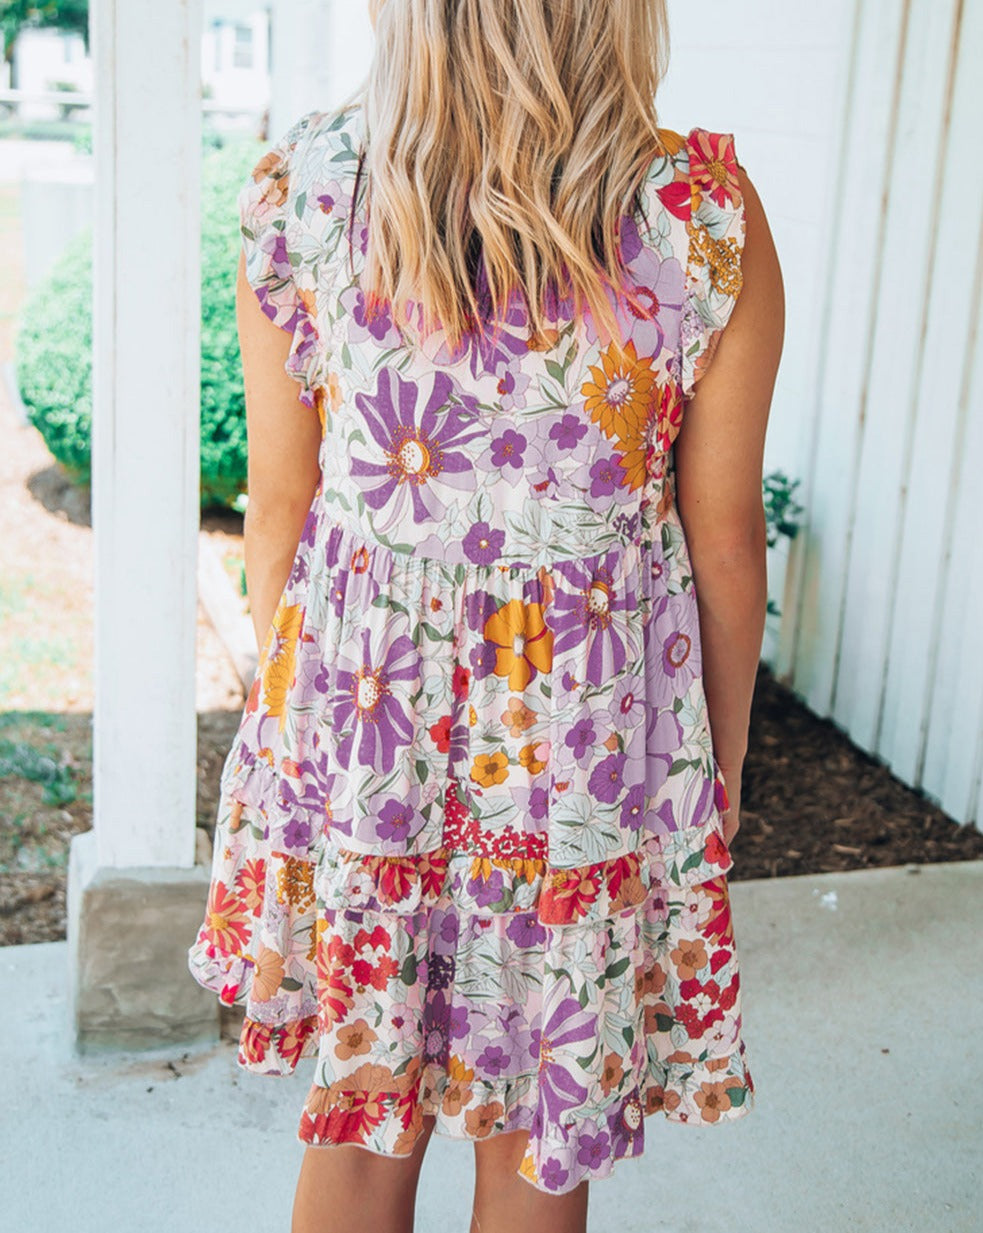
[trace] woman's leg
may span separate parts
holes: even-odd
[[[407,1233],[412,1233],[417,1185],[425,1151],[433,1131],[434,1117],[424,1117],[424,1130],[409,1157],[386,1158],[361,1147],[344,1145],[307,1148],[303,1158],[294,1201],[291,1233]]]
[[[476,1174],[471,1233],[586,1233],[588,1186],[586,1181],[567,1194],[551,1195],[540,1191],[517,1173],[528,1143],[528,1132],[499,1133],[475,1143]]]

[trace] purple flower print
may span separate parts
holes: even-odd
[[[683,743],[683,728],[674,712],[669,708],[662,709],[651,704],[647,709],[646,738],[646,750],[647,790],[651,796],[662,786],[668,776],[668,772]]]
[[[434,997],[426,999],[423,1017],[424,1061],[432,1060],[447,1063],[449,1055],[449,1030],[450,1008],[443,990],[438,990]]]
[[[579,719],[565,735],[564,741],[567,746],[572,749],[577,762],[582,764],[584,759],[590,757],[597,738],[594,726],[590,719]]]
[[[607,711],[608,722],[613,729],[622,731],[631,726],[636,725],[644,719],[646,714],[645,699],[640,678],[626,675],[617,681],[612,692],[611,703]]]
[[[540,1171],[540,1179],[544,1187],[548,1190],[560,1191],[569,1176],[569,1171],[563,1168],[561,1163],[556,1157],[551,1157],[542,1164]]]
[[[373,649],[371,629],[363,629],[362,634],[362,654],[360,663],[339,650],[333,716],[333,723],[336,734],[348,728],[337,745],[337,756],[344,767],[350,768],[357,738],[357,763],[386,774],[393,770],[397,749],[411,744],[414,734],[414,725],[393,693],[393,682],[415,682],[420,672],[420,652],[410,637],[402,633],[382,648]]]
[[[427,970],[428,987],[432,990],[436,991],[448,989],[453,980],[455,968],[455,961],[454,956],[431,953],[428,960]]]
[[[311,840],[312,829],[309,820],[292,817],[284,829],[283,837],[285,846],[292,849],[307,849]]]
[[[634,613],[637,605],[633,590],[622,593],[615,581],[620,553],[616,550],[599,557],[588,558],[583,561],[559,561],[554,568],[556,583],[553,603],[554,655],[555,659],[590,639],[585,672],[587,681],[596,686],[620,673],[628,660],[628,613]]]
[[[540,923],[535,913],[513,915],[506,929],[506,934],[517,946],[525,948],[535,946],[545,941],[546,935],[545,927]]]
[[[538,467],[533,467],[528,474],[529,487],[533,496],[539,499],[555,500],[560,496],[563,480],[561,475],[552,465],[544,464]]]
[[[299,544],[309,547],[315,547],[317,531],[319,522],[318,511],[312,506],[307,516],[301,536]]]
[[[459,919],[454,911],[449,910],[442,913],[435,912],[432,919],[436,933],[443,944],[452,948],[457,944],[459,933]]]
[[[456,349],[451,349],[445,341],[435,357],[435,363],[442,366],[455,365],[468,356],[472,378],[477,379],[486,374],[498,375],[516,356],[528,356],[528,316],[520,293],[513,292],[497,322],[491,321],[491,300],[484,263],[480,261],[476,283],[476,297],[479,313],[479,324],[465,335]]]
[[[474,523],[462,541],[462,546],[468,558],[476,564],[483,565],[493,564],[501,555],[506,536],[504,530],[492,529],[486,521],[479,521]]]
[[[495,1078],[499,1077],[509,1069],[511,1060],[507,1052],[500,1045],[488,1045],[476,1060],[476,1067]]]
[[[265,246],[269,253],[271,267],[278,277],[285,279],[291,278],[293,271],[293,266],[290,260],[285,234],[281,232],[274,232],[272,242],[267,242]]]
[[[490,449],[490,458],[492,465],[504,470],[508,468],[521,472],[523,465],[523,455],[528,443],[525,436],[513,429],[507,429],[492,438]]]
[[[627,756],[622,753],[616,753],[602,759],[591,773],[588,783],[590,793],[597,799],[607,804],[613,804],[624,790],[624,770]]]
[[[682,311],[684,287],[684,270],[676,258],[662,258],[651,246],[643,245],[636,221],[626,214],[620,221],[619,244],[628,275],[624,295],[618,299],[617,310],[625,342],[633,341],[638,357],[658,356],[665,344],[666,336],[675,337]],[[597,336],[593,321],[589,319],[587,333],[588,340],[596,342]],[[629,293],[637,303],[638,308],[628,300]]]
[[[649,700],[658,705],[669,705],[675,697],[683,698],[693,683],[701,674],[702,662],[698,618],[694,591],[663,596],[645,630],[646,654],[649,666]]]
[[[549,440],[558,452],[568,452],[575,449],[588,430],[588,424],[580,417],[573,414],[564,414],[561,419],[550,427],[549,434]]]
[[[518,372],[509,367],[498,381],[498,391],[500,398],[499,406],[502,411],[508,411],[525,408],[526,404],[525,394],[531,382],[531,376],[526,373]]]
[[[465,405],[448,373],[435,371],[419,384],[404,379],[395,369],[381,369],[375,395],[357,394],[354,400],[378,449],[373,458],[350,457],[350,474],[362,484],[366,504],[375,511],[387,510],[388,517],[376,525],[378,530],[389,531],[411,512],[415,523],[439,520],[447,511],[435,492],[436,484],[470,491],[475,485],[475,475],[470,456],[460,448],[485,431],[477,422],[470,404]]]
[[[620,823],[621,827],[633,832],[638,830],[644,821],[646,804],[645,785],[641,783],[636,783],[630,787],[623,799],[620,812]]]
[[[493,870],[487,879],[481,876],[468,880],[467,888],[478,906],[486,908],[493,906],[501,901],[504,889],[504,880],[501,870]]]
[[[370,338],[383,348],[388,349],[399,345],[400,336],[392,320],[389,303],[381,301],[370,314],[363,291],[359,288],[345,293],[342,297],[342,304],[348,296],[353,302],[345,305],[350,315],[348,336],[351,342],[361,342]]]
[[[398,854],[405,852],[410,842],[423,828],[425,820],[419,809],[420,789],[416,786],[409,789],[406,797],[389,797],[375,812],[360,820],[356,835],[372,845],[374,850]]]
[[[449,1038],[457,1040],[464,1039],[472,1032],[467,1007],[455,1004],[451,1006],[448,1023]]]
[[[610,1137],[606,1131],[602,1130],[597,1135],[581,1134],[577,1155],[577,1162],[591,1169],[597,1169],[607,1157],[610,1144]]]
[[[596,460],[590,468],[590,495],[595,498],[608,497],[613,495],[616,489],[624,485],[627,473],[620,467],[616,456],[612,455]]]
[[[589,1040],[597,1034],[597,1015],[583,1009],[575,997],[567,997],[556,1005],[544,1024],[539,1045],[539,1104],[545,1115],[546,1122],[562,1122],[569,1110],[575,1109],[587,1099],[587,1088],[577,1081],[564,1058],[565,1046]]]
[[[336,181],[330,181],[324,185],[324,191],[316,196],[316,200],[321,211],[337,220],[343,220],[347,219],[352,203],[351,195],[343,192],[340,184]]]

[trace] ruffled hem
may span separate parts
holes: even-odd
[[[298,1138],[313,1145],[353,1143],[387,1155],[410,1152],[426,1115],[436,1116],[440,1133],[473,1140],[510,1130],[529,1131],[529,1151],[520,1173],[544,1192],[561,1193],[587,1178],[607,1177],[617,1159],[642,1153],[645,1114],[660,1110],[672,1121],[713,1123],[746,1113],[753,1089],[741,1036],[740,983],[725,873],[682,886],[665,885],[658,865],[606,861],[588,870],[550,870],[545,859],[489,857],[481,848],[489,834],[473,827],[451,784],[445,859],[404,860],[357,854],[344,861],[320,831],[304,855],[284,850],[293,834],[266,821],[258,807],[225,796],[216,837],[215,870],[204,924],[188,958],[193,975],[227,1004],[245,1004],[237,1065],[256,1074],[290,1075],[302,1057],[316,1057],[314,1079],[302,1112]],[[506,873],[532,894],[526,909],[495,910],[454,874],[482,882]],[[464,835],[477,851],[453,851]]]
[[[388,1068],[366,1063],[350,1077],[326,1088],[313,1083],[304,1102],[297,1134],[297,1140],[311,1147],[358,1146],[380,1155],[397,1158],[410,1154],[423,1130],[423,1117],[434,1117],[434,1132],[449,1138],[477,1142],[500,1134],[524,1131],[530,1134],[529,1147],[517,1172],[538,1189],[554,1194],[569,1192],[583,1182],[611,1177],[617,1162],[643,1155],[646,1118],[660,1112],[670,1122],[703,1126],[722,1124],[744,1117],[754,1107],[754,1082],[746,1062],[746,1046],[742,1039],[730,1055],[697,1060],[680,1051],[680,1060],[652,1065],[643,1083],[619,1098],[597,1116],[581,1119],[545,1132],[537,1108],[537,1073],[462,1088],[461,1077],[434,1066],[396,1080]]]

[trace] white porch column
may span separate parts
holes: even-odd
[[[215,999],[192,982],[185,957],[204,907],[207,870],[195,865],[196,729],[195,682],[196,568],[198,514],[200,269],[199,242],[201,0],[94,0],[90,21],[95,72],[94,123],[95,186],[92,477],[95,574],[94,830],[73,842],[69,875],[69,951],[78,1042],[144,1046],[198,1037],[218,1023]]]
[[[374,38],[366,0],[277,0],[271,9],[272,29],[272,94],[270,110],[270,138],[275,141],[292,122],[307,111],[318,109],[326,110],[338,104],[361,83],[369,67]]]

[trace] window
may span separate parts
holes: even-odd
[[[253,29],[250,25],[242,23],[236,23],[234,28],[233,67],[244,69],[252,69],[254,62]]]

